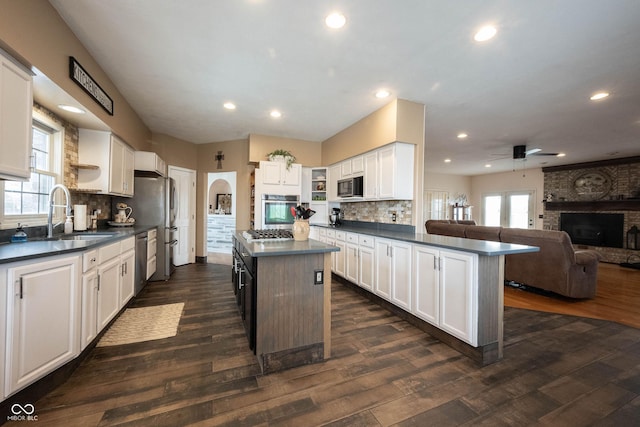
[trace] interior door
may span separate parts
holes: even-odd
[[[173,236],[179,241],[173,249],[174,264],[177,266],[195,262],[195,228],[196,200],[196,172],[192,170],[173,166],[169,166],[169,176],[175,180],[175,192],[174,196],[175,218],[175,225],[177,229]]]

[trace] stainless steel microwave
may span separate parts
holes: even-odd
[[[363,176],[359,176],[355,177],[338,180],[337,185],[337,193],[338,197],[363,197]]]

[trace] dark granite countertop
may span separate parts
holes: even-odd
[[[252,257],[280,256],[287,255],[301,255],[318,253],[335,252],[339,251],[339,248],[313,239],[309,239],[305,241],[285,240],[278,240],[262,242],[248,242],[242,235],[242,231],[236,231],[234,235],[243,245]]]
[[[394,228],[392,224],[385,224],[353,222],[336,227],[317,225],[319,227],[339,231],[349,232],[402,241],[414,244],[420,244],[449,249],[473,253],[486,256],[495,256],[511,254],[534,252],[538,252],[539,248],[535,246],[531,246],[498,242],[478,240],[421,233],[415,233],[412,226],[403,226]]]
[[[56,234],[53,239],[34,239],[21,243],[4,243],[0,244],[0,264],[8,263],[57,255],[82,251],[92,248],[111,243],[142,232],[155,228],[157,226],[137,225],[130,227],[118,227],[102,228],[95,231],[76,232],[69,235]],[[104,238],[97,237],[91,240],[91,235],[104,235],[107,234],[111,236]],[[84,240],[72,240],[72,236],[83,236]],[[64,240],[65,235],[71,240]]]

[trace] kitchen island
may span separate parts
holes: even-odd
[[[263,374],[293,367],[322,361],[330,357],[331,347],[331,254],[340,248],[310,239],[305,241],[279,240],[260,242],[251,242],[244,238],[241,232],[235,232],[234,237],[234,289],[251,348],[256,354]]]
[[[505,255],[539,251],[538,247],[454,237],[416,233],[413,227],[350,221],[339,227],[313,227],[312,235],[322,241],[340,247],[342,251],[336,255],[333,267],[334,275],[353,289],[482,365],[493,363],[503,358],[503,295]]]

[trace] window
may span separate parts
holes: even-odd
[[[502,193],[486,194],[482,196],[482,224],[486,226],[500,226],[512,228],[534,228],[534,206],[533,202],[535,198],[533,191],[515,191]]]
[[[34,118],[32,130],[32,167],[31,176],[28,181],[3,181],[0,185],[3,194],[0,219],[2,228],[13,228],[19,223],[32,226],[45,224],[48,211],[48,194],[55,183],[61,181],[60,177],[62,153],[62,128],[51,120],[34,112]]]

